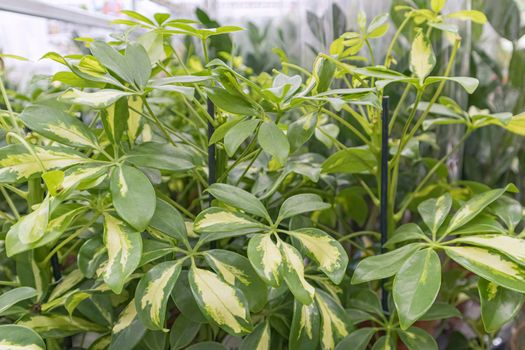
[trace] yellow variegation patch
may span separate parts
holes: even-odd
[[[419,31],[416,35],[412,44],[410,55],[410,69],[418,78],[421,84],[423,84],[424,80],[430,73],[434,67],[436,60],[431,44],[422,31]]]
[[[478,236],[469,236],[460,238],[456,241],[469,244],[482,246],[490,249],[494,249],[499,251],[504,254],[509,256],[518,262],[525,265],[525,240],[509,236],[501,235],[482,235]]]
[[[220,326],[224,326],[236,334],[241,334],[251,331],[247,326],[249,314],[243,300],[240,299],[237,291],[231,286],[222,280],[215,274],[207,270],[192,267],[190,275],[193,279],[194,292],[200,301],[199,305],[207,316]]]
[[[150,318],[153,323],[162,328],[161,319],[161,310],[163,302],[165,299],[165,294],[164,290],[168,284],[171,278],[176,272],[179,267],[176,263],[174,265],[162,272],[161,276],[157,279],[151,282],[146,288],[146,290],[140,301],[141,303],[141,308],[145,309],[150,305],[149,314]]]
[[[112,331],[113,334],[116,334],[120,332],[130,326],[131,324],[137,316],[137,311],[135,306],[135,302],[133,299],[126,307],[122,312],[117,323],[113,326]]]
[[[43,202],[39,204],[37,209],[25,216],[19,221],[8,230],[18,233],[18,239],[24,244],[30,244],[39,240],[44,234],[48,223],[49,217],[50,197],[46,197]]]
[[[0,340],[0,350],[42,350],[45,349],[35,344],[21,345],[15,344],[11,342],[4,340]]]
[[[143,103],[142,99],[136,96],[131,96],[128,100],[129,111],[129,115],[127,123],[128,129],[128,135],[132,142],[137,138],[140,128],[141,116],[139,112],[142,112],[142,107]]]
[[[335,343],[335,338],[342,338],[349,334],[345,322],[335,313],[330,309],[326,301],[324,296],[317,292],[316,297],[317,303],[321,317],[321,344],[323,349],[334,349],[336,344]]]

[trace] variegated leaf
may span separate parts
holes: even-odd
[[[233,335],[242,335],[251,332],[252,328],[250,320],[250,313],[248,309],[248,305],[242,292],[222,280],[213,272],[192,266],[189,273],[189,281],[193,295],[200,309],[207,319],[220,327],[227,332]]]
[[[252,311],[257,312],[261,310],[266,303],[268,294],[267,287],[263,281],[259,277],[252,267],[248,259],[234,252],[226,250],[215,249],[207,251],[205,257],[207,262],[217,274],[221,276],[224,281],[240,289],[246,297]]]
[[[486,235],[479,235],[462,237],[455,240],[455,242],[478,246],[489,249],[493,249],[504,255],[505,255],[517,263],[521,265],[525,266],[525,240],[519,238],[497,234],[490,234]]]
[[[446,247],[445,251],[449,257],[468,270],[494,283],[504,287],[521,293],[525,293],[525,277],[522,266],[517,264],[508,258],[495,252],[483,248],[473,247],[461,247]]]
[[[240,346],[239,350],[271,350],[271,331],[269,322],[263,322],[256,326],[252,333],[245,337],[243,341]]]
[[[97,164],[84,165],[72,167],[65,171],[63,180],[60,187],[61,196],[64,196],[70,193],[73,189],[84,190],[94,187],[101,183],[106,178],[108,173],[108,169],[107,165]]]
[[[496,332],[505,324],[512,320],[522,308],[525,298],[525,296],[521,293],[509,290],[487,280],[480,278],[478,282],[478,288],[481,310],[481,318],[486,331],[492,333]]]
[[[71,290],[75,286],[83,280],[84,276],[79,269],[75,269],[60,280],[60,282],[56,285],[51,293],[48,298],[49,301],[53,300],[63,295]]]
[[[54,147],[43,147],[35,146],[33,147],[35,155],[31,154],[23,145],[17,144],[0,148],[0,182],[9,183],[16,182],[22,179],[26,179],[34,175],[42,172],[41,167],[35,156],[38,158],[46,170],[59,169],[92,161],[69,149]]]
[[[306,228],[301,230],[291,231],[290,235],[298,240],[306,250],[307,255],[319,265],[320,270],[326,274],[335,284],[339,284],[343,279],[348,263],[348,257],[344,249],[340,243],[324,232],[318,229],[312,228]]]
[[[135,168],[125,165],[114,168],[111,176],[110,187],[112,195],[113,204],[118,214],[132,226],[139,231],[145,230],[154,213],[156,204],[156,197],[154,189],[150,181],[143,172]]]
[[[413,74],[419,79],[421,86],[424,80],[430,73],[433,69],[436,62],[436,58],[433,51],[432,46],[430,42],[423,32],[424,31],[419,31],[416,35],[412,43],[412,47],[410,53],[410,69]]]
[[[68,103],[84,105],[89,107],[96,108],[104,108],[110,106],[122,97],[127,96],[133,95],[133,93],[117,90],[110,89],[100,90],[93,92],[87,92],[72,88],[61,95],[59,99],[64,102]]]
[[[313,302],[315,293],[315,288],[305,280],[304,273],[304,264],[303,259],[298,250],[294,247],[284,242],[280,241],[278,244],[284,263],[282,270],[282,274],[286,283],[296,299],[300,301],[301,303],[309,305]]]
[[[133,299],[122,311],[117,322],[113,325],[112,332],[111,343],[108,350],[133,349],[139,342],[146,332],[146,329],[139,319],[136,309],[135,300]]]
[[[0,325],[0,350],[45,350],[46,346],[40,335],[28,327],[17,325]]]
[[[441,285],[441,263],[438,255],[433,249],[428,248],[419,251],[410,257],[401,267],[394,280],[393,291],[393,298],[397,310],[401,329],[406,330],[429,310],[436,298]]]
[[[98,148],[98,140],[89,127],[76,118],[60,110],[53,107],[42,105],[34,105],[28,107],[20,114],[20,118],[27,127],[47,138],[58,142],[64,144],[75,147],[85,147]]]
[[[261,278],[268,284],[274,287],[278,287],[281,282],[281,272],[283,260],[282,256],[278,247],[272,240],[271,235],[267,234],[259,234],[253,236],[250,240],[248,244],[247,254],[252,266]]]
[[[271,221],[270,217],[266,209],[260,200],[255,196],[253,194],[242,189],[231,185],[225,184],[217,183],[210,186],[207,190],[209,193],[219,200],[229,205],[242,210],[247,213],[255,215],[265,219]]]
[[[140,280],[135,293],[135,302],[141,322],[149,329],[158,330],[164,330],[167,304],[172,290],[181,271],[181,264],[175,261],[168,261],[156,265],[145,274]]]
[[[515,191],[516,187],[513,185],[509,185],[504,188],[492,190],[487,192],[482,193],[475,196],[465,203],[455,214],[452,218],[448,225],[446,233],[450,233],[461,227],[473,219],[484,209],[499,198],[507,191]]]
[[[293,316],[289,339],[289,344],[290,350],[313,350],[317,349],[319,344],[320,324],[320,317],[318,308],[316,303],[312,303],[309,305],[305,305],[296,300],[295,299],[294,304]]]
[[[80,270],[86,278],[93,278],[95,275],[97,270],[103,262],[107,260],[107,250],[102,241],[99,237],[93,237],[85,242],[80,248],[77,255],[77,264]]]
[[[320,339],[321,349],[333,350],[338,342],[349,334],[350,330],[351,330],[350,323],[347,319],[346,313],[339,303],[328,294],[317,288],[315,297],[321,318]]]
[[[438,198],[432,198],[424,201],[418,206],[418,210],[423,220],[432,233],[436,233],[446,218],[452,206],[452,197],[447,193],[442,196]]]
[[[265,227],[264,225],[254,220],[249,217],[238,212],[234,212],[216,207],[211,207],[200,213],[195,220],[193,228],[195,232],[204,233],[233,232],[243,232],[246,230],[251,230],[252,232],[259,231]]]
[[[127,278],[132,274],[140,262],[142,250],[142,239],[139,233],[134,230],[124,222],[108,214],[105,214],[104,231],[104,242],[108,252],[108,261],[104,269],[104,280],[107,284],[116,294],[120,294]]]
[[[102,333],[107,331],[106,328],[98,324],[91,322],[79,317],[59,314],[48,314],[42,315],[32,315],[23,319],[18,322],[18,325],[28,327],[32,329],[45,338],[51,337],[54,338],[59,338],[68,336],[79,333],[92,332]]]

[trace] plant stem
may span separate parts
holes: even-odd
[[[403,21],[397,30],[392,39],[388,47],[385,57],[385,62],[384,64],[386,68],[389,68],[390,64],[392,61],[391,53],[392,53],[394,46],[398,39],[401,33],[404,28],[408,23],[411,17],[407,16]]]
[[[8,111],[13,127],[17,134],[22,135],[23,133],[18,124],[7,94],[2,78],[3,72],[0,72],[0,90]]]
[[[12,200],[7,192],[3,186],[0,186],[0,190],[6,201],[8,205],[11,210],[17,221],[20,220],[20,216],[18,211]]]

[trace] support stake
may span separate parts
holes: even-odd
[[[389,99],[388,96],[384,96],[382,100],[381,131],[381,163],[380,206],[380,233],[381,231],[380,250],[381,254],[385,253],[384,243],[385,245],[388,235],[388,175],[389,171],[388,166],[389,149],[388,144],[389,139],[388,130]],[[386,290],[384,285],[385,281],[381,280],[381,296],[382,308],[385,313],[389,313],[388,300],[388,293]]]

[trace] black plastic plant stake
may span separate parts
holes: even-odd
[[[382,100],[381,131],[381,171],[380,198],[380,233],[381,231],[380,250],[382,255],[385,251],[384,244],[386,243],[388,232],[388,162],[389,150],[388,143],[389,139],[388,130],[389,99],[388,96],[384,96]],[[382,308],[385,313],[388,313],[388,293],[386,290],[384,285],[385,281],[381,280],[381,296]]]

